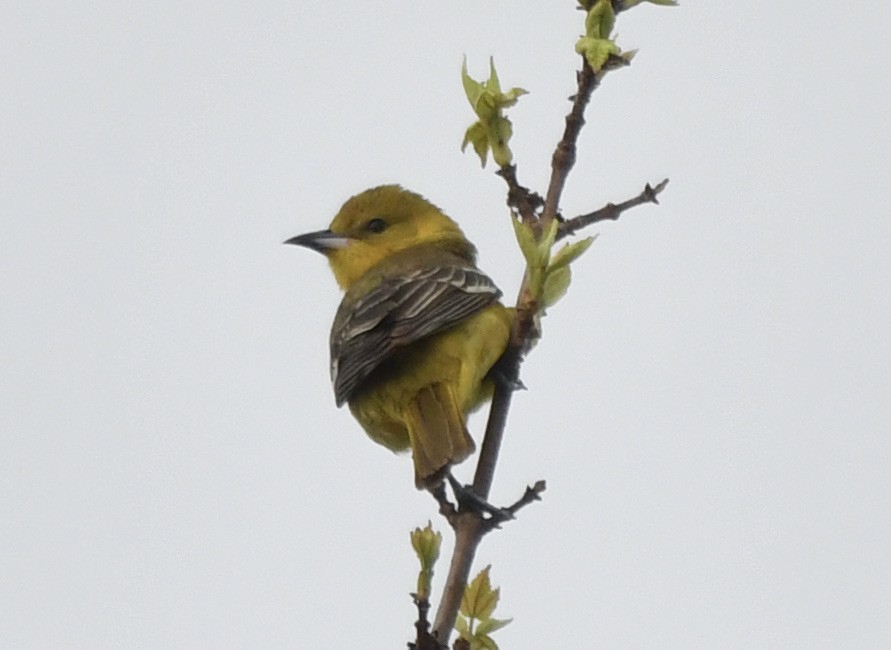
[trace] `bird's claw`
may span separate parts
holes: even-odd
[[[508,509],[494,506],[474,492],[471,485],[462,485],[449,471],[447,478],[457,501],[460,512],[473,511],[487,515],[486,520],[492,527],[498,527],[500,524],[515,518],[513,512]]]
[[[507,364],[497,363],[489,371],[488,375],[495,384],[503,387],[513,392],[521,390],[527,390],[527,388],[512,369],[506,367]]]

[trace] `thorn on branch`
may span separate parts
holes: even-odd
[[[655,189],[648,184],[645,186],[644,193],[648,201],[658,205],[659,203],[657,196],[664,190],[670,180],[666,178],[655,186]]]

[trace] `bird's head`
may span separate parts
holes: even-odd
[[[456,223],[435,206],[419,195],[395,185],[384,185],[367,190],[349,199],[334,218],[328,230],[308,233],[288,239],[285,243],[303,246],[324,254],[328,259],[338,283],[343,289],[347,289],[366,272],[391,254],[421,245],[438,245],[472,259],[475,252]]]

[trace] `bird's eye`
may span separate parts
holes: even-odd
[[[369,221],[366,225],[367,230],[373,233],[381,233],[386,229],[388,224],[381,218],[374,218]]]

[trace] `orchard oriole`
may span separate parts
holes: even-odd
[[[512,315],[499,301],[501,293],[492,281],[475,266],[476,250],[453,220],[421,196],[392,184],[369,189],[347,200],[326,230],[304,234],[285,241],[324,253],[344,294],[330,333],[331,374],[337,407],[348,402],[351,412],[372,439],[393,451],[412,450],[417,488],[437,488],[450,467],[468,457],[475,448],[466,426],[466,415],[492,397],[493,385],[488,374],[507,346]]]

